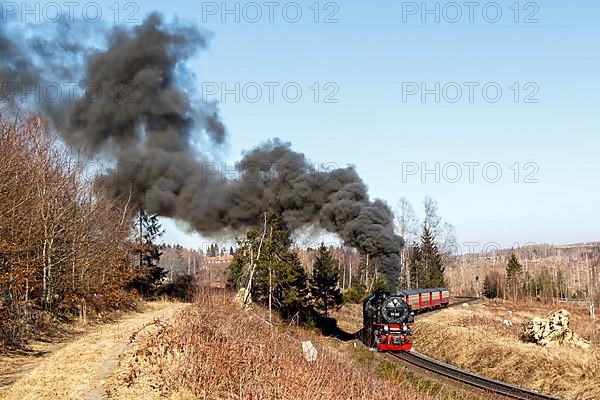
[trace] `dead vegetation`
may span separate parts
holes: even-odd
[[[423,399],[432,398],[407,387],[394,383],[381,374],[394,375],[391,367],[380,373],[346,353],[335,354],[318,346],[319,353],[317,361],[309,362],[304,359],[299,341],[286,331],[272,327],[260,318],[236,305],[227,294],[204,295],[195,305],[186,309],[169,325],[162,328],[155,334],[142,333],[138,340],[121,358],[121,367],[106,388],[109,398],[156,398],[160,396],[176,399],[348,399]],[[291,334],[311,337],[311,333],[292,328]],[[367,357],[373,357],[366,349]]]
[[[557,395],[566,399],[596,399],[600,397],[600,372],[597,368],[600,361],[600,352],[598,345],[600,326],[585,316],[587,310],[571,307],[572,329],[587,339],[595,342],[591,349],[585,350],[574,347],[541,347],[535,344],[523,343],[520,337],[524,325],[535,316],[546,316],[551,310],[551,306],[537,303],[505,303],[491,301],[487,303],[453,308],[419,319],[415,331],[414,341],[416,350],[437,359],[483,375],[539,391]],[[511,324],[503,323],[510,320]]]
[[[74,159],[39,117],[20,113],[0,102],[0,321],[0,349],[22,350],[27,341],[57,331],[65,320],[84,320],[110,310],[130,307],[136,298],[124,288],[135,274],[128,264],[130,224],[130,210],[106,196],[103,191],[94,186],[93,179],[83,162]]]

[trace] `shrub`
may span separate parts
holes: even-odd
[[[346,303],[360,303],[365,296],[366,294],[366,290],[363,285],[356,287],[352,287],[348,289],[344,292],[342,297],[345,304]]]

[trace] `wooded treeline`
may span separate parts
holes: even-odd
[[[425,197],[423,204],[423,217],[422,222],[418,219],[411,204],[405,198],[401,198],[396,209],[396,223],[399,233],[404,239],[406,244],[402,252],[402,272],[400,284],[401,289],[433,288],[446,286],[444,271],[449,258],[458,245],[454,226],[443,221],[438,211],[438,203],[430,197]]]
[[[598,304],[599,293],[598,286],[598,273],[600,262],[600,258],[596,257],[589,263],[589,275],[586,280],[587,284],[583,290],[576,290],[568,283],[575,277],[569,276],[559,268],[552,270],[543,265],[532,267],[526,265],[517,257],[516,253],[512,253],[508,260],[504,271],[492,270],[486,273],[483,281],[482,294],[487,297],[492,298],[496,297],[515,300],[526,298],[535,298],[548,301],[555,300],[584,301],[589,303],[591,308]]]
[[[339,284],[339,266],[325,245],[321,244],[315,257],[311,272],[307,273],[296,252],[292,248],[291,232],[281,214],[266,213],[261,229],[249,229],[245,237],[238,241],[238,249],[229,270],[227,282],[229,288],[237,290],[239,299],[244,302],[258,301],[268,306],[269,310],[277,311],[284,319],[299,321],[314,321],[318,316],[317,310],[322,312],[326,318],[329,312],[341,304],[342,296]]]
[[[148,260],[157,255],[149,242],[132,234],[132,219],[136,211],[134,205],[109,199],[102,190],[94,186],[94,179],[69,153],[49,131],[43,120],[34,115],[22,115],[3,107],[0,112],[0,233],[0,341],[6,346],[17,346],[31,337],[35,330],[51,328],[53,319],[67,320],[77,317],[85,319],[87,315],[112,309],[132,306],[136,297],[136,279],[146,282]]]
[[[261,227],[248,230],[246,236],[238,241],[238,248],[228,272],[228,287],[237,291],[239,299],[244,302],[257,301],[280,313],[286,319],[313,322],[318,321],[323,322],[321,315],[327,316],[330,311],[344,302],[359,302],[369,293],[390,290],[378,272],[376,264],[370,263],[368,254],[361,254],[347,246],[327,247],[322,243],[318,249],[301,249],[292,247],[291,233],[282,215],[274,213],[266,213]],[[410,283],[406,281],[398,282],[398,287],[403,288],[410,284],[414,287],[443,286],[444,279],[443,274],[442,256],[439,252],[429,224],[424,223],[422,241],[413,245],[416,256],[412,257],[410,267],[413,272],[401,276],[412,276],[414,280]]]
[[[600,302],[600,244],[588,244],[557,246],[538,244],[513,249],[500,250],[495,249],[481,254],[469,254],[455,257],[448,265],[446,275],[452,291],[466,295],[484,295],[492,298],[496,297],[506,299],[536,299],[544,301],[570,301],[597,306]]]
[[[266,304],[280,312],[284,318],[298,317],[311,320],[315,310],[327,313],[341,302],[359,302],[369,293],[389,290],[378,269],[378,265],[370,260],[369,254],[361,254],[355,249],[345,246],[326,246],[322,244],[318,249],[292,247],[291,234],[281,214],[266,214],[262,228],[248,230],[246,237],[238,241],[238,249],[229,270],[228,285],[231,289],[240,290],[246,301],[250,299]],[[401,213],[403,220],[399,222],[400,230],[410,240],[402,252],[401,277],[394,289],[409,289],[445,286],[444,263],[450,249],[446,244],[449,237],[453,238],[453,226],[442,223],[437,211],[437,203],[429,198],[424,201],[425,217],[421,225],[412,211]],[[410,237],[406,228],[409,223],[416,234]],[[420,238],[416,233],[420,224],[422,229]],[[411,206],[405,201],[404,206]]]

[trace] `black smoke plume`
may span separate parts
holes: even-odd
[[[367,254],[383,274],[391,288],[396,286],[399,276],[402,239],[394,234],[393,215],[389,207],[380,200],[370,200],[366,186],[352,167],[326,171],[312,165],[304,155],[293,151],[288,144],[275,139],[248,151],[236,166],[235,173],[223,173],[222,165],[215,162],[214,150],[226,141],[226,130],[214,105],[196,101],[185,68],[186,61],[207,45],[208,36],[194,27],[178,23],[166,23],[159,14],[151,14],[141,25],[131,28],[117,27],[108,33],[106,50],[86,51],[82,84],[96,87],[96,97],[82,96],[62,115],[50,114],[66,143],[98,156],[107,156],[115,161],[115,167],[99,178],[98,182],[114,195],[130,198],[150,211],[185,222],[194,230],[208,235],[226,231],[238,231],[257,224],[265,212],[281,212],[292,228],[315,225],[337,234],[348,244]],[[15,80],[17,64],[25,66],[26,78],[35,79],[42,75],[12,41],[4,42],[0,34],[0,54],[10,56],[8,64],[3,56],[0,79],[7,76]]]

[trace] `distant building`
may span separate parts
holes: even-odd
[[[228,267],[231,263],[233,260],[234,256],[230,255],[225,255],[221,256],[209,257],[204,257],[203,262],[203,267],[206,268],[212,268],[220,266],[223,266]]]
[[[212,287],[225,287],[226,277],[227,271],[230,265],[233,260],[234,256],[230,255],[222,255],[224,256],[206,257],[203,258],[200,272],[201,281],[205,284]]]

